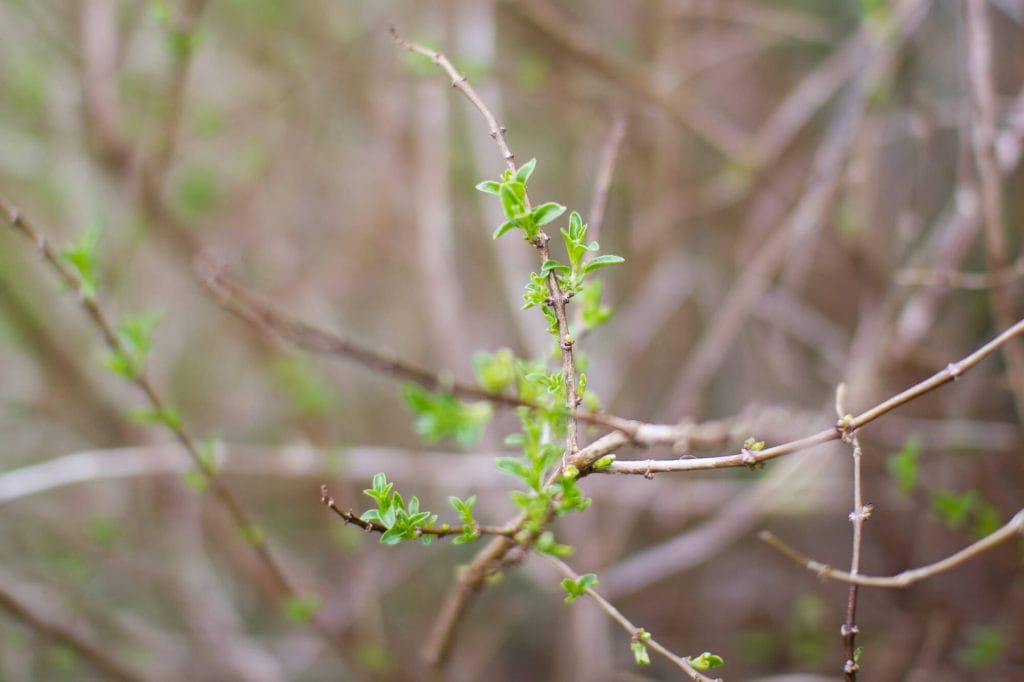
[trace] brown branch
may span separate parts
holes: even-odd
[[[968,82],[970,86],[973,128],[972,142],[975,161],[978,171],[988,267],[991,272],[998,273],[1006,269],[1008,262],[1002,177],[996,152],[997,117],[995,92],[993,80],[994,66],[992,60],[992,34],[986,0],[966,0],[965,7]],[[1024,421],[1024,345],[1015,342],[1006,345],[1002,350],[1019,420]],[[1013,292],[1003,287],[994,287],[989,292],[989,301],[997,325],[1005,327],[1017,318]]]
[[[895,282],[900,285],[929,287],[940,286],[970,290],[987,290],[999,287],[1005,287],[1018,283],[1024,276],[1024,256],[1016,260],[1013,264],[999,270],[979,273],[961,272],[954,270],[938,270],[915,268],[908,268],[901,271],[896,274]]]
[[[1024,508],[1015,514],[1008,522],[986,537],[941,560],[919,568],[907,570],[890,577],[880,577],[855,574],[835,569],[826,564],[814,560],[787,545],[770,532],[764,530],[759,534],[759,538],[797,563],[812,571],[822,578],[835,580],[861,586],[888,588],[906,588],[916,583],[948,571],[988,551],[998,545],[1018,535],[1024,536]]]
[[[453,526],[443,525],[435,527],[422,527],[417,529],[420,536],[446,537],[464,534],[467,529],[474,531],[482,535],[502,536],[510,538],[515,534],[512,529],[505,527],[474,525],[470,526]],[[379,522],[367,521],[350,510],[346,511],[337,506],[335,499],[331,496],[326,485],[321,485],[321,503],[333,511],[347,523],[358,526],[367,532],[385,533],[389,528]]]
[[[0,608],[16,619],[44,637],[60,643],[72,650],[106,679],[122,682],[141,682],[144,678],[131,671],[109,656],[106,651],[86,640],[83,636],[64,624],[38,613],[29,605],[5,590],[0,589]]]
[[[744,466],[751,467],[781,456],[844,437],[893,410],[955,380],[1024,331],[1023,319],[959,361],[950,363],[947,367],[928,378],[893,396],[854,417],[840,419],[836,426],[796,440],[760,450],[743,450],[739,453],[712,457],[665,460],[618,460],[592,473],[627,474],[651,476],[656,473],[702,470]],[[589,470],[596,460],[630,441],[624,433],[618,431],[598,440],[569,462],[583,471]],[[674,428],[643,425],[633,437],[633,442],[648,445],[667,444]]]
[[[243,532],[262,566],[273,582],[277,599],[299,596],[297,592],[260,534],[252,532],[256,527],[237,499],[219,476],[214,465],[202,456],[200,446],[181,424],[168,421],[165,425],[188,454],[216,499],[226,510],[235,526]],[[32,242],[47,264],[69,288],[79,291],[81,283],[77,275],[69,268],[47,240],[7,199],[0,195],[0,212],[11,227]],[[108,349],[115,354],[127,351],[115,332],[107,314],[94,297],[79,296],[79,302],[88,317],[99,331]],[[131,380],[144,394],[152,409],[158,414],[169,414],[170,406],[142,370]],[[328,628],[319,620],[314,620],[316,627],[328,643],[334,645],[335,641]]]
[[[863,504],[862,487],[862,451],[857,432],[849,432],[846,438],[852,446],[854,497],[854,507],[849,517],[853,527],[850,574],[855,575],[859,573],[862,545],[864,523],[871,514],[872,508]],[[846,616],[840,632],[843,640],[845,659],[843,670],[846,682],[855,682],[859,668],[856,659],[856,636],[859,631],[856,622],[858,595],[858,585],[851,584],[848,593]],[[836,393],[836,416],[841,420],[846,418],[845,396],[846,390],[845,384],[839,384]]]
[[[643,629],[635,625],[624,616],[618,609],[593,588],[587,587],[585,592],[598,606],[614,620],[636,641],[643,635],[642,641],[644,645],[654,650],[684,672],[693,680],[697,682],[722,682],[717,678],[712,678],[704,675],[693,667],[690,661],[672,652],[655,640]],[[551,555],[543,554],[542,556],[555,566],[558,571],[568,579],[578,583],[581,578],[570,566],[560,559]]]
[[[672,97],[659,86],[645,69],[622,61],[611,55],[609,49],[574,27],[579,23],[562,16],[554,7],[544,2],[522,2],[504,3],[534,29],[572,57],[634,97],[652,104],[666,113],[675,122],[691,131],[727,159],[741,158],[749,137],[738,128],[728,123],[721,115],[706,109],[694,98]]]

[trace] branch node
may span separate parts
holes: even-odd
[[[961,376],[963,372],[958,363],[952,362],[947,365],[946,370],[949,374],[952,380],[955,381]]]

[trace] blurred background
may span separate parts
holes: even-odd
[[[112,315],[161,311],[148,371],[198,438],[219,437],[224,476],[301,592],[318,600],[333,648],[295,612],[282,614],[272,587],[218,504],[196,491],[189,463],[168,432],[132,422],[145,396],[102,366],[102,340],[26,239],[0,230],[0,668],[2,681],[116,679],[66,640],[67,632],[143,680],[416,680],[419,650],[457,570],[479,546],[384,546],[321,507],[318,486],[327,482],[340,507],[361,511],[371,504],[361,492],[379,470],[445,521],[458,522],[446,498],[476,494],[478,520],[500,525],[514,513],[507,494],[514,482],[492,466],[516,420],[500,412],[476,447],[420,443],[395,381],[350,362],[305,355],[220,309],[196,280],[195,262],[212,262],[280,308],[428,368],[470,380],[473,352],[509,347],[522,357],[548,357],[542,315],[518,308],[537,255],[513,234],[492,242],[501,207],[472,188],[505,168],[485,124],[439,69],[395,46],[388,27],[449,55],[505,126],[518,162],[538,158],[530,196],[580,211],[603,247],[628,262],[600,273],[613,319],[580,341],[589,383],[611,413],[651,421],[716,420],[723,436],[712,450],[619,451],[618,458],[734,453],[748,436],[775,445],[833,425],[836,385],[848,384],[845,411],[858,413],[969,353],[1021,314],[1020,145],[1024,129],[1024,1],[992,0],[987,7],[991,61],[971,63],[963,3],[952,0],[658,0],[644,3],[279,0],[1,0],[0,5],[0,190],[58,246],[99,228],[100,298]],[[592,509],[556,523],[557,538],[576,547],[573,568],[598,574],[600,592],[677,654],[721,654],[726,680],[840,678],[846,587],[821,581],[756,540],[761,528],[833,567],[850,565],[851,448],[833,444],[774,461],[762,470],[584,479]],[[996,354],[963,377],[864,428],[865,574],[888,575],[938,560],[1001,525],[1022,506],[1021,421],[1002,355]],[[1008,543],[949,573],[901,591],[862,590],[858,615],[863,680],[1024,680],[1022,544]],[[563,604],[558,572],[534,556],[481,594],[460,632],[449,670],[450,680],[668,680],[679,672],[656,658],[648,669],[633,665],[628,636],[591,603]],[[972,139],[987,119],[995,133],[989,164],[1001,182],[1004,244],[992,256]],[[982,72],[995,93],[987,113],[970,103]]]

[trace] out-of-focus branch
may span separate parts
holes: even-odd
[[[25,600],[0,588],[0,608],[14,618],[44,637],[63,644],[72,650],[93,668],[107,679],[122,682],[141,682],[144,678],[131,671],[109,655],[106,649],[99,644],[94,643],[67,624],[59,621],[51,615],[43,613]],[[81,617],[75,616],[73,621],[78,621]]]
[[[836,569],[808,557],[784,543],[769,531],[761,531],[759,538],[794,561],[821,577],[860,586],[891,588],[905,588],[923,580],[928,579],[957,567],[1002,543],[1024,533],[1024,508],[1015,514],[1008,522],[986,537],[939,561],[920,568],[908,570],[891,577],[879,577],[854,574]]]
[[[165,420],[165,424],[190,457],[216,499],[220,502],[239,531],[248,539],[259,562],[273,583],[276,600],[295,597],[299,594],[293,586],[241,504],[219,476],[213,463],[203,456],[200,445],[178,420]],[[73,290],[79,291],[81,283],[77,275],[69,268],[47,240],[6,198],[0,195],[0,213],[12,229],[27,238],[36,248],[44,260],[62,282]],[[99,332],[108,348],[115,354],[127,355],[127,349],[115,330],[107,314],[94,297],[79,296],[79,301],[83,310]],[[139,371],[131,381],[142,391],[156,415],[171,414],[170,406],[143,370]],[[318,619],[315,623],[327,642],[334,644],[335,640]]]
[[[995,91],[993,81],[992,38],[988,12],[988,3],[983,0],[967,0],[965,4],[967,67],[972,106],[972,140],[975,161],[978,171],[988,267],[991,272],[999,273],[1005,270],[1008,262],[1002,177],[996,151],[997,119]],[[1024,345],[1015,341],[1005,345],[1002,352],[1007,364],[1007,371],[1019,419],[1024,423]],[[989,299],[997,325],[1005,327],[1018,317],[1012,292],[1002,286],[989,290]]]
[[[624,91],[655,106],[669,115],[673,121],[692,131],[702,140],[728,159],[740,158],[748,139],[740,129],[730,124],[720,115],[710,111],[693,98],[672,97],[663,91],[646,70],[619,60],[610,53],[609,49],[574,27],[578,23],[563,16],[547,2],[528,1],[506,2],[506,6],[539,32],[575,59],[615,84]]]

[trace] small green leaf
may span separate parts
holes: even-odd
[[[554,202],[548,202],[535,208],[531,214],[534,223],[538,226],[544,225],[556,219],[565,212],[566,207]]]
[[[537,160],[533,158],[519,167],[516,172],[516,180],[524,185],[525,185],[534,171],[536,166]]]
[[[916,434],[912,434],[906,440],[900,451],[891,455],[888,459],[886,465],[889,472],[896,480],[897,486],[901,493],[905,495],[912,493],[917,484],[919,473],[919,462],[922,445],[920,437]]]
[[[262,546],[265,542],[265,538],[262,529],[255,525],[249,525],[238,528],[242,540],[254,546]]]
[[[291,622],[300,624],[310,622],[316,614],[320,606],[320,599],[314,595],[306,596],[293,596],[286,600],[282,606],[285,617]]]
[[[502,183],[499,189],[499,195],[505,215],[508,219],[513,220],[522,213],[524,208],[523,203],[514,190],[511,183]]]
[[[97,291],[99,272],[97,250],[101,229],[99,223],[94,223],[84,232],[77,242],[68,245],[61,253],[62,259],[69,264],[76,274],[78,281],[79,295],[85,300],[94,300]]]
[[[194,468],[190,468],[183,475],[184,483],[191,489],[200,494],[205,493],[209,487],[209,479],[201,470]]]
[[[651,661],[646,646],[638,639],[631,641],[630,647],[636,664],[642,666],[650,665]]]
[[[577,598],[585,594],[588,588],[596,586],[599,582],[596,575],[592,573],[581,575],[578,580],[573,580],[569,578],[561,580],[561,585],[566,591],[565,603],[572,603]]]
[[[493,181],[483,181],[474,187],[479,191],[497,196],[500,194],[500,183]]]
[[[593,468],[597,469],[601,469],[609,467],[616,458],[616,454],[609,454],[601,457],[593,464]]]
[[[977,493],[973,491],[968,491],[962,494],[958,494],[951,491],[939,491],[932,496],[931,503],[931,509],[952,531],[962,528],[972,510],[978,501]]]
[[[570,267],[555,260],[547,260],[542,265],[541,270],[541,274],[545,276],[553,271],[560,272],[570,272]]]
[[[619,256],[613,255],[602,255],[596,257],[588,262],[584,267],[584,272],[588,273],[601,268],[624,262],[625,259]]]
[[[503,223],[497,228],[495,230],[492,235],[492,239],[496,240],[505,233],[512,229],[516,227],[515,223],[510,220],[508,220]]]
[[[701,671],[720,666],[724,664],[724,660],[719,656],[709,652],[704,652],[696,657],[690,657],[689,660],[690,664],[696,669]]]

